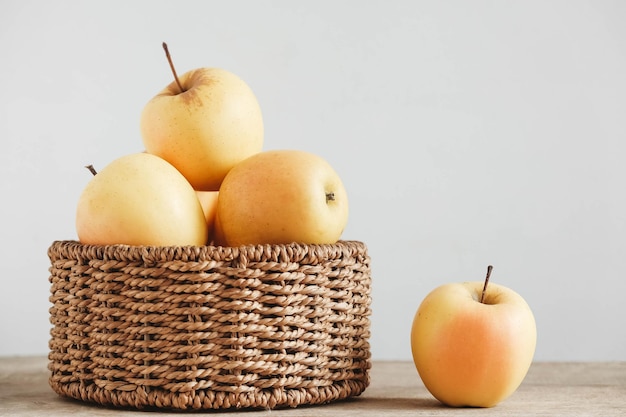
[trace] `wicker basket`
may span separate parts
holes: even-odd
[[[333,245],[265,245],[238,247],[136,247],[124,245],[100,246],[83,245],[75,241],[56,241],[49,247],[51,295],[50,319],[52,324],[49,356],[50,386],[60,395],[105,405],[130,408],[195,409],[273,408],[324,403],[359,395],[369,385],[370,353],[370,261],[365,244],[354,241],[341,241]]]

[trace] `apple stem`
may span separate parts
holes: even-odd
[[[493,267],[494,266],[490,265],[487,268],[487,272],[483,288],[480,300],[480,303],[484,303],[483,302],[487,288],[489,281],[490,277]]]
[[[326,193],[326,202],[333,201],[335,200],[335,196],[333,192],[328,192],[330,193]]]
[[[180,82],[175,69],[169,50],[167,44],[163,41],[162,46],[164,50],[170,67],[177,85],[178,85],[179,88],[181,93],[185,92]]]
[[[86,165],[85,168],[87,168],[94,176],[97,175],[97,172],[91,163],[90,165]]]

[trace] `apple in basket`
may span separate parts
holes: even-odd
[[[165,246],[176,245],[205,245],[208,238],[208,227],[204,212],[195,190],[177,169],[161,158],[147,153],[137,153],[123,156],[113,161],[94,176],[85,187],[79,199],[76,214],[76,229],[80,243],[104,245],[116,244]]]
[[[148,153],[154,154],[168,161],[182,173],[197,191],[217,191],[226,173],[238,162],[262,150],[264,129],[260,106],[254,93],[244,81],[231,72],[217,68],[200,68],[189,71],[178,77],[175,70],[166,44],[162,43],[175,79],[166,87],[146,104],[141,114],[140,129],[144,145]]]
[[[218,191],[196,191],[197,196],[199,200],[203,210],[209,231],[209,235],[208,242],[211,243],[214,239],[216,224],[216,218],[217,204],[219,193]]]
[[[511,395],[522,382],[531,364],[536,345],[536,326],[533,314],[527,303],[519,294],[508,288],[494,284],[488,285],[491,269],[490,265],[484,284],[480,282],[469,282],[445,284],[435,289],[426,296],[419,307],[413,321],[411,335],[411,345],[414,362],[423,383],[433,396],[446,405],[455,406],[491,407]]]
[[[296,150],[272,150],[258,153],[235,165],[225,177],[219,191],[217,210],[217,229],[225,243],[231,246],[250,244],[275,244],[297,242],[309,244],[337,243],[348,221],[348,200],[346,191],[338,174],[326,160],[312,153]]]

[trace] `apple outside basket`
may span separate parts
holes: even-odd
[[[86,245],[70,240],[53,242],[49,249],[51,294],[50,320],[52,325],[49,356],[50,386],[58,395],[109,406],[140,409],[149,408],[183,410],[254,408],[268,409],[325,403],[360,395],[369,384],[370,357],[371,271],[366,245],[357,241],[341,241],[331,245],[263,245],[236,247],[202,246],[163,247],[116,245],[104,246]]]

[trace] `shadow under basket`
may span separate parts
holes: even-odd
[[[357,241],[341,241],[331,245],[307,245],[299,244],[228,247],[211,246],[151,247],[120,245],[83,245],[75,241],[56,241],[49,247],[51,295],[50,321],[52,325],[49,356],[50,386],[60,395],[84,401],[125,408],[194,409],[276,408],[320,404],[360,395],[369,384],[370,355],[371,271],[366,245]]]

